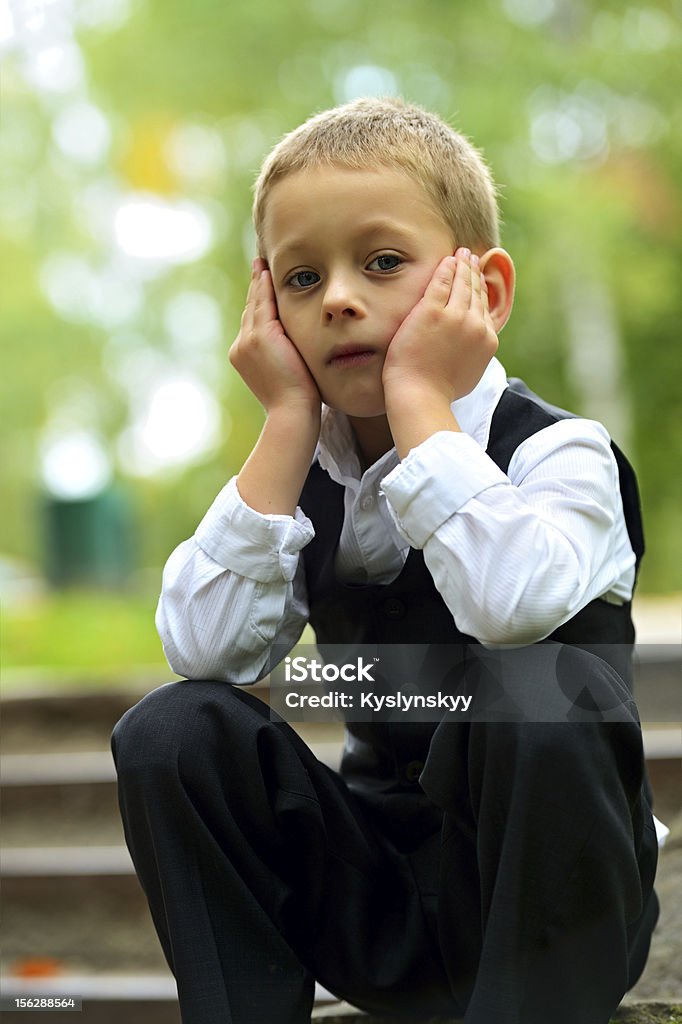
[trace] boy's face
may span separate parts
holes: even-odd
[[[404,319],[422,296],[439,261],[454,251],[456,241],[423,187],[399,169],[355,170],[333,167],[316,167],[289,175],[273,186],[266,208],[264,239],[267,259],[272,275],[280,320],[314,377],[324,402],[354,417],[373,417],[385,414],[381,371],[389,344]]]

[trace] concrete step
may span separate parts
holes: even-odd
[[[7,970],[23,958],[53,957],[68,971],[162,971],[166,966],[151,922],[145,898],[124,845],[113,846],[5,848],[0,855],[0,868],[3,897],[3,934],[2,969]],[[682,996],[682,978],[670,987],[670,965],[682,926],[682,910],[676,895],[682,875],[682,818],[678,819],[660,859],[657,886],[663,909],[646,974],[638,987],[640,995]]]
[[[111,726],[139,695],[116,693],[84,699],[83,694],[38,701],[17,700],[7,722],[6,707],[14,702],[3,701],[3,750],[11,750],[0,761],[3,851],[0,860],[3,888],[3,969],[22,957],[55,956],[68,971],[147,971],[153,974],[167,970],[150,920],[147,905],[124,847],[116,802],[114,766],[107,748]],[[645,747],[660,818],[670,822],[682,804],[682,731],[670,726],[645,730]],[[328,724],[321,727],[305,725],[302,731],[323,761],[336,766],[340,752],[341,728]],[[167,1016],[136,996],[112,1017],[104,999],[96,1001],[98,1015],[93,1021],[125,1020],[135,1024],[135,1013],[149,1012],[144,1024],[171,1024]],[[663,921],[662,947],[674,945],[676,928]],[[646,996],[673,994],[659,985],[642,992]],[[667,901],[668,915],[676,897],[671,887]],[[41,742],[36,746],[32,723],[36,721]],[[666,854],[661,865],[672,862]]]
[[[71,751],[40,753],[7,753],[0,756],[0,784],[6,793],[31,790],[34,798],[43,787],[52,789],[80,785],[98,786],[116,783],[115,767],[109,748],[103,750]],[[648,761],[673,760],[682,758],[682,727],[644,727],[643,734],[645,755]],[[302,724],[299,730],[308,741],[319,759],[332,767],[338,766],[343,742],[343,730],[341,726],[335,727],[333,735],[327,727],[325,734],[334,738],[319,738],[314,726]]]
[[[4,851],[2,856],[3,922],[3,972],[16,971],[19,960],[40,957],[54,958],[65,973],[147,972],[155,976],[168,972],[148,913],[147,905],[124,848],[71,849],[65,848]],[[682,909],[679,903],[679,879],[682,875],[682,820],[673,832],[669,846],[662,852],[657,887],[663,907],[662,917],[653,941],[650,961],[634,995],[646,999],[659,997],[682,999],[682,981],[676,968]],[[165,1004],[153,1007],[151,998],[141,1009],[139,995],[125,1002],[120,994],[119,1019],[134,1024],[147,1007],[152,1024],[173,1020],[162,1015]],[[104,996],[88,1008],[88,1022],[113,1021],[115,1017]],[[627,1017],[628,1021],[671,1019],[665,1018]],[[367,1019],[358,1016],[350,1019],[370,1024]]]
[[[80,1003],[82,1009],[73,1012],[60,1010],[59,1022],[72,1020],[76,1024],[181,1024],[175,981],[169,971],[157,974],[119,974],[81,975],[75,974],[45,979],[25,979],[6,975],[0,978],[0,1002],[3,1024],[12,1024],[16,1017],[17,1023],[25,1020],[25,1011],[11,1010],[15,1000],[23,998],[72,999]],[[316,984],[314,1020],[326,1010],[339,1005],[338,1001],[319,985]]]
[[[51,752],[108,750],[111,730],[122,714],[142,697],[145,691],[121,686],[108,689],[103,687],[94,691],[65,690],[60,692],[48,691],[36,691],[4,697],[2,701],[3,739],[3,753],[8,754],[25,754]]]
[[[0,978],[0,989],[3,1023],[8,1024],[24,1024],[25,1013],[8,1009],[16,998],[75,998],[82,1009],[74,1012],[60,1012],[59,1021],[63,1024],[143,1024],[181,1024],[175,982],[170,974],[155,975],[72,975],[59,978],[26,980],[7,977]],[[315,1007],[312,1013],[312,1024],[321,1021],[325,1024],[398,1024],[392,1018],[368,1016],[341,1002],[317,985],[315,992]],[[614,1024],[682,1024],[682,1005],[668,1002],[638,1002],[620,1007],[610,1021]],[[459,1018],[439,1019],[439,1024],[463,1024]],[[32,1020],[47,1020],[47,1013],[33,1012]],[[432,1024],[433,1018],[424,1018],[423,1024]]]
[[[4,847],[31,846],[46,842],[52,845],[112,845],[123,842],[123,832],[117,805],[116,776],[111,754],[107,751],[40,754],[8,754],[0,758],[0,807],[2,819],[2,843]]]
[[[84,848],[38,848],[3,850],[0,864],[2,872],[3,936],[1,966],[3,972],[15,972],[17,964],[26,959],[47,957],[56,960],[63,971],[74,973],[146,971],[154,973],[166,970],[166,964],[152,924],[146,900],[124,846]]]
[[[63,689],[56,693],[52,690],[36,691],[4,697],[1,702],[2,714],[2,746],[4,754],[38,754],[46,752],[85,752],[109,749],[111,731],[123,714],[155,686],[149,685],[143,689],[123,686],[109,688],[103,687],[90,691]],[[315,736],[323,741],[329,737],[334,739],[339,731],[337,722],[312,725]],[[269,695],[268,682],[261,682],[248,689],[267,703]],[[307,724],[302,727],[310,733],[311,725]]]
[[[177,990],[172,975],[167,972],[154,975],[74,975],[45,979],[22,979],[6,975],[0,979],[0,991],[2,995],[2,1024],[26,1024],[26,1011],[8,1009],[16,998],[73,998],[81,1003],[81,1010],[60,1010],[57,1020],[62,1024],[162,1024],[180,1024],[181,1020],[177,999]],[[32,1011],[31,1021],[36,1018],[54,1021],[54,1011]]]
[[[79,1000],[82,1010],[73,1012],[59,1011],[62,1024],[144,1024],[181,1024],[174,979],[167,973],[155,975],[72,975],[59,978],[26,980],[6,976],[0,979],[0,989],[4,1024],[21,1024],[25,1019],[24,1012],[7,1009],[17,997],[72,998]],[[612,1019],[612,1024],[682,1024],[682,1004],[658,1002],[638,1002],[621,1006]],[[344,1003],[339,1003],[318,985],[312,1021],[327,1024],[398,1024],[392,1018],[369,1016]],[[440,1024],[462,1024],[460,1019],[439,1019]],[[40,1019],[47,1018],[48,1012],[34,1011]],[[431,1024],[433,1018],[425,1018],[423,1024]]]
[[[32,846],[47,842],[52,846],[111,845],[124,841],[117,803],[115,768],[110,754],[107,750],[32,754],[7,754],[0,758],[0,802],[2,817],[2,842],[5,847]],[[644,743],[648,770],[654,792],[656,814],[664,821],[675,817],[682,809],[682,729],[666,728],[644,729]],[[333,767],[338,767],[342,744],[342,732],[339,727],[336,739],[318,740],[313,730],[308,730],[307,738],[319,759]]]
[[[32,846],[46,842],[53,846],[61,845],[70,846],[110,845],[123,842],[123,832],[118,809],[115,766],[109,750],[26,754],[6,754],[0,757],[0,807],[3,847]],[[337,740],[314,742],[316,756],[330,766],[337,767],[340,757],[342,741],[340,732]]]
[[[24,753],[50,751],[107,749],[112,728],[124,712],[153,687],[146,679],[144,685],[103,684],[93,691],[37,689],[3,698],[2,703],[3,728],[3,749],[5,753]],[[635,650],[635,693],[642,722],[673,724],[682,721],[682,688],[681,684],[682,648],[676,633],[671,633],[675,642],[638,643]],[[269,695],[269,681],[264,680],[249,689],[267,702]],[[333,732],[336,726],[331,722],[328,727]],[[654,635],[649,627],[647,635]],[[159,678],[158,686],[165,681]],[[320,739],[326,738],[318,731]]]
[[[643,733],[643,741],[648,774],[654,797],[654,809],[657,817],[667,823],[677,818],[682,810],[682,726],[667,726],[661,728],[645,727]]]
[[[619,1008],[612,1020],[612,1024],[682,1024],[682,1005],[663,1003],[642,1003],[632,1006]],[[313,1021],[324,1021],[324,1024],[400,1024],[396,1018],[367,1016],[344,1004],[339,1007],[324,1008],[313,1013]],[[458,1018],[437,1018],[439,1024],[463,1024]],[[436,1018],[424,1018],[423,1024],[432,1024]]]
[[[644,643],[636,645],[634,660],[634,681],[633,690],[642,723],[667,723],[671,725],[682,723],[682,645],[678,641],[668,643]]]
[[[656,1003],[641,1003],[621,1007],[612,1018],[612,1024],[682,1024],[682,1004]],[[324,1008],[313,1013],[313,1022],[324,1021],[324,1024],[399,1024],[398,1019],[391,1016],[379,1018],[365,1015],[344,1004],[337,1007]],[[437,1018],[439,1024],[463,1024],[459,1018]],[[423,1024],[433,1024],[436,1018],[424,1018]]]

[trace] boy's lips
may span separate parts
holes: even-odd
[[[327,361],[327,365],[334,367],[359,366],[368,361],[377,354],[377,350],[362,344],[347,344],[334,347],[329,354]]]

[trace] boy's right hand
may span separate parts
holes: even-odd
[[[239,333],[229,351],[230,362],[265,409],[268,415],[283,408],[290,412],[300,409],[308,414],[321,412],[321,398],[316,384],[308,368],[292,341],[288,338],[278,317],[275,294],[270,273],[264,260],[259,258],[253,261],[252,275]]]

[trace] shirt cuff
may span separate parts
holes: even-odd
[[[311,522],[298,507],[294,517],[281,514],[261,514],[246,504],[239,493],[234,476],[221,491],[199,525],[195,534],[196,542],[214,561],[236,574],[264,583],[293,580],[297,568],[299,551],[314,538],[314,530]]]
[[[413,548],[421,549],[436,530],[473,497],[485,489],[500,484],[509,485],[509,479],[495,464],[475,440],[468,434],[451,431],[439,431],[410,451],[400,464],[382,480],[381,487],[387,499],[389,509],[397,527]]]

